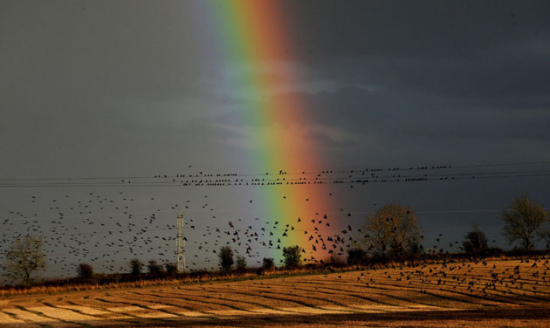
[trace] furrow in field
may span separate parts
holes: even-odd
[[[255,295],[248,293],[240,291],[235,291],[231,294],[242,296],[248,296],[247,300],[251,302],[255,302],[259,305],[257,306],[262,306],[268,308],[270,307],[275,308],[289,307],[289,304],[284,302],[279,302],[278,304],[274,304],[272,301],[268,302],[266,302],[266,300],[262,298],[258,299],[258,295]],[[200,294],[194,295],[193,292],[184,294],[188,297],[192,296],[193,297],[200,297]],[[178,294],[173,297],[180,297],[182,296]]]
[[[297,304],[300,306],[299,308],[302,313],[304,309],[301,307],[318,309],[329,308],[334,311],[338,308],[341,308],[344,312],[350,312],[351,309],[343,310],[343,309],[348,307],[341,303],[311,296],[304,296],[291,294],[284,291],[272,288],[267,288],[270,290],[266,290],[262,288],[256,288],[258,289],[251,288],[248,292],[261,297],[276,300],[280,300],[286,302]],[[288,308],[288,305],[283,307]],[[289,308],[292,309],[293,305]]]
[[[222,302],[218,302],[213,298],[209,296],[198,296],[180,293],[175,294],[168,292],[164,292],[161,294],[151,292],[146,293],[139,293],[144,297],[148,296],[162,297],[166,299],[181,301],[184,301],[186,305],[192,306],[195,310],[193,311],[199,311],[214,315],[222,311],[232,311],[236,314],[242,314],[248,312],[246,309]]]
[[[4,312],[15,315],[17,319],[24,321],[28,323],[38,325],[44,327],[52,327],[59,328],[70,327],[74,327],[74,323],[73,325],[64,322],[60,322],[59,320],[45,316],[43,314],[33,310],[24,308],[14,308],[4,311]]]
[[[157,294],[133,291],[129,291],[126,293],[140,297],[140,299],[146,299],[148,303],[152,303],[155,305],[150,305],[150,307],[159,306],[165,306],[164,310],[169,310],[175,314],[178,314],[184,316],[193,316],[210,315],[215,314],[209,310],[206,310],[202,308],[200,309],[195,305],[188,302],[184,300],[180,297],[171,297],[166,295],[166,293],[160,292],[161,294],[157,295]],[[135,299],[136,297],[130,296],[131,299]]]
[[[220,290],[216,290],[216,293],[210,293],[212,298],[221,303],[227,305],[234,306],[235,303],[245,305],[241,308],[246,308],[246,311],[251,312],[257,313],[266,312],[272,313],[274,311],[279,311],[280,313],[284,313],[284,311],[278,309],[267,305],[266,304],[258,303],[256,297],[245,297],[241,294],[237,294],[233,289],[228,292],[221,292]],[[181,297],[181,293],[175,293],[166,293],[163,295],[168,295],[171,297]]]
[[[173,321],[177,316],[172,314],[165,313],[152,310],[148,308],[144,308],[139,306],[134,306],[130,305],[128,306],[119,306],[108,308],[108,310],[113,312],[120,313],[128,314],[141,319],[147,319],[154,320],[158,322],[168,323]]]
[[[98,310],[90,307],[85,306],[69,305],[57,305],[56,308],[63,309],[71,311],[75,313],[92,316],[95,319],[86,321],[84,322],[93,326],[99,324],[102,326],[120,325],[121,323],[120,321],[116,321],[111,319],[105,319],[112,313],[110,312]]]
[[[44,306],[32,308],[29,309],[33,311],[39,312],[48,317],[64,322],[71,324],[80,324],[85,322],[97,320],[98,318],[94,316],[87,315],[75,312],[68,309],[59,308],[52,305],[48,303],[44,303]]]
[[[380,288],[381,292],[386,295],[396,297],[402,297],[399,295],[403,295],[403,299],[416,302],[419,300],[426,302],[431,305],[454,308],[468,308],[472,307],[476,308],[483,307],[494,307],[499,305],[489,300],[483,299],[477,301],[472,299],[471,295],[458,292],[454,290],[445,289],[430,285],[424,285],[416,287],[407,286],[386,282],[380,282],[376,284],[372,284],[368,287],[374,290],[379,289],[379,287],[384,286],[384,288]]]
[[[457,294],[466,297],[476,299],[475,303],[480,304],[492,305],[505,304],[520,304],[521,306],[523,300],[520,301],[517,297],[511,297],[504,295],[501,293],[482,293],[484,289],[473,284],[470,286],[460,286],[447,280],[441,283],[428,281],[418,285],[413,284],[407,285],[398,284],[393,282],[381,282],[387,286],[392,286],[414,290],[421,289],[435,291],[444,291]]]
[[[357,289],[353,290],[348,290],[336,288],[326,287],[315,287],[317,292],[326,294],[332,297],[339,297],[343,294],[349,297],[352,297],[356,299],[361,300],[361,302],[354,301],[357,303],[361,303],[361,307],[370,305],[375,306],[381,305],[386,306],[399,306],[393,299],[385,297],[383,294],[377,295],[378,297],[374,298],[374,297],[367,296],[364,294],[371,295],[367,293],[358,291]]]
[[[108,312],[106,319],[117,320],[122,320],[126,321],[130,323],[136,322],[140,322],[141,316],[134,314],[135,313],[121,311],[120,308],[125,308],[124,304],[106,300],[101,298],[96,298],[97,301],[105,303],[99,308],[103,311]]]
[[[407,298],[394,295],[390,295],[393,299],[399,300],[403,302],[402,304],[397,306],[405,308],[415,308],[432,309],[436,309],[441,310],[449,307],[441,305],[440,303],[427,300],[423,298],[418,297],[418,295],[409,295],[411,298]],[[354,295],[352,291],[342,291],[339,293],[335,291],[333,292],[321,291],[317,289],[316,292],[326,297],[333,298],[340,298],[348,296],[352,296],[356,299],[348,301],[348,304],[359,307],[360,308],[364,308],[364,302],[357,302],[357,299],[361,299],[358,295]],[[303,288],[304,293],[308,293],[312,290]],[[382,294],[377,294],[376,296],[380,296]]]
[[[497,279],[484,276],[468,276],[468,278],[458,275],[450,275],[441,280],[447,285],[453,286],[455,288],[471,289],[476,288],[481,289],[488,288],[493,285],[517,292],[527,292],[532,293],[532,287],[537,285],[538,281],[531,283],[521,279]],[[548,288],[541,286],[540,292],[543,295],[549,292]],[[424,282],[428,282],[430,283],[438,281],[437,277],[435,278],[422,280]]]
[[[348,295],[353,295],[356,297],[364,299],[373,303],[383,304],[389,306],[397,306],[405,308],[423,306],[427,308],[429,307],[446,308],[455,308],[455,306],[450,306],[446,304],[443,304],[439,301],[431,301],[427,300],[410,302],[412,301],[405,297],[401,297],[402,292],[385,288],[382,293],[374,291],[377,287],[369,287],[361,285],[353,285],[345,283],[341,283],[336,287],[329,287],[325,286],[321,287],[315,287],[319,290],[336,295],[344,293]],[[418,298],[418,292],[415,296]]]
[[[174,316],[179,316],[183,317],[187,316],[212,315],[216,313],[212,311],[206,311],[192,306],[188,306],[189,302],[181,297],[170,297],[170,292],[159,290],[157,295],[151,291],[137,292],[139,291],[126,291],[120,294],[119,297],[124,299],[125,304],[142,307],[151,310],[165,313]]]
[[[108,305],[103,302],[98,301],[94,302],[87,302],[84,304],[77,304],[71,301],[67,301],[67,305],[59,304],[61,305],[56,305],[61,308],[65,308],[73,311],[87,315],[93,316],[102,322],[118,322],[116,323],[124,322],[131,323],[135,321],[133,316],[128,316],[108,310]]]
[[[289,312],[298,312],[303,313],[297,310],[304,307],[309,308],[315,308],[315,306],[311,304],[302,301],[296,300],[291,299],[283,297],[277,297],[266,291],[252,291],[249,290],[245,291],[239,291],[234,293],[243,296],[250,297],[254,299],[261,305],[266,305],[273,308],[279,309],[283,311]]]
[[[288,289],[288,293],[280,293],[289,297],[295,300],[302,301],[302,303],[304,299],[310,300],[308,301],[315,300],[325,302],[328,304],[318,304],[314,306],[324,309],[328,309],[331,311],[350,312],[357,311],[354,308],[354,302],[349,300],[345,295],[341,295],[337,299],[338,301],[335,300],[336,298],[327,298],[326,295],[321,295],[324,297],[321,297],[315,293],[309,293],[295,292],[299,290],[294,288],[295,289]],[[349,302],[342,302],[345,298]],[[241,296],[239,294],[239,299]]]
[[[106,302],[110,302],[113,306],[108,307],[107,310],[118,313],[125,313],[139,318],[155,320],[163,322],[170,322],[175,319],[184,315],[176,311],[168,311],[167,307],[157,304],[152,304],[146,300],[132,298],[132,300],[126,300],[126,298],[121,299],[121,294],[119,293],[118,297],[108,301],[104,299],[101,299]]]
[[[457,283],[456,280],[452,278],[444,281],[443,279],[441,283],[433,281],[427,281],[423,282],[423,286],[430,285],[434,288],[439,287],[450,291],[454,291],[463,295],[468,295],[472,297],[496,303],[501,303],[521,305],[531,305],[534,303],[538,303],[545,298],[542,296],[537,296],[526,293],[525,294],[527,285],[522,287],[519,283],[513,283],[509,286],[504,285],[500,286],[496,284],[494,289],[491,283],[495,282],[491,280],[475,279],[471,279],[469,278],[467,283]],[[414,287],[422,288],[422,285],[418,285],[412,284],[413,289]]]
[[[428,306],[447,307],[453,309],[458,308],[462,308],[466,305],[473,305],[472,301],[469,299],[446,293],[442,295],[440,290],[435,291],[429,295],[433,296],[428,298],[427,293],[421,292],[422,288],[411,288],[406,286],[384,283],[380,281],[378,282],[369,284],[369,286],[358,284],[348,284],[342,283],[340,288],[349,288],[363,290],[370,295],[377,295],[377,297],[384,297],[396,299],[400,302],[404,302],[406,306],[418,306],[413,304],[417,303],[423,306]],[[427,287],[425,291],[430,290]]]
[[[0,311],[0,324],[9,324],[11,328],[12,326],[16,328],[16,325],[23,325],[27,323],[29,323],[22,319],[17,317],[15,314],[5,313],[7,312]]]
[[[337,306],[346,308],[358,303],[362,303],[366,300],[363,298],[358,296],[345,293],[331,292],[322,291],[317,289],[302,287],[294,287],[296,286],[288,288],[288,292],[291,296],[293,294],[297,296],[306,298],[313,297],[328,300],[332,302]],[[230,293],[232,292],[229,289],[225,292]]]

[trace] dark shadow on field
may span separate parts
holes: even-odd
[[[387,324],[391,326],[414,325],[430,326],[430,322],[445,322],[450,324],[454,321],[460,321],[485,322],[493,320],[502,320],[541,321],[550,320],[550,310],[546,307],[538,308],[504,309],[478,310],[435,311],[394,312],[380,313],[354,313],[311,315],[267,315],[263,314],[240,316],[199,317],[201,318],[188,317],[171,320],[146,319],[129,322],[121,322],[113,325],[113,321],[102,326],[100,321],[90,322],[83,325],[90,325],[94,327],[108,327],[112,328],[129,327],[257,327],[291,327],[305,325],[309,327],[319,325],[324,327],[331,326],[342,326],[343,322],[347,325],[355,325],[362,326],[370,323],[376,326]],[[22,326],[17,324],[9,325],[4,326],[13,328]]]

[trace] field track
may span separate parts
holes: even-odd
[[[3,296],[0,300],[0,327],[242,327],[475,327],[550,327],[550,265],[548,260],[493,260],[485,262],[458,262],[423,265],[412,267],[395,267],[267,279],[257,279],[231,282],[221,281],[187,285],[174,285],[139,288],[116,289]]]

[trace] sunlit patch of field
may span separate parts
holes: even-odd
[[[121,289],[77,291],[7,296],[0,304],[0,327],[68,327],[81,326],[150,327],[191,325],[212,327],[221,326],[352,327],[398,326],[423,327],[458,327],[475,325],[479,327],[550,327],[550,265],[548,260],[516,260],[460,261],[412,266],[390,266],[381,268],[296,276],[280,278],[206,282],[187,285],[168,285]]]

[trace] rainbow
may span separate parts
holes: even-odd
[[[197,56],[205,70],[216,70],[220,75],[225,93],[244,97],[243,105],[239,107],[237,117],[247,129],[247,141],[252,146],[245,164],[240,166],[250,172],[271,172],[268,179],[277,180],[283,185],[261,188],[262,199],[257,206],[261,206],[265,221],[279,221],[281,226],[298,227],[294,230],[287,232],[282,240],[285,246],[297,244],[305,248],[309,246],[318,218],[321,207],[327,208],[326,196],[328,192],[326,187],[318,185],[296,185],[285,187],[288,174],[292,172],[294,178],[304,171],[319,170],[323,160],[317,152],[317,147],[312,143],[311,132],[305,129],[308,118],[305,114],[305,106],[296,93],[283,91],[291,90],[300,76],[288,65],[295,60],[296,51],[289,32],[284,29],[290,25],[286,19],[284,2],[264,0],[241,0],[229,1],[193,1],[193,19],[192,26],[196,31]],[[277,257],[281,253],[278,249],[270,255]],[[237,72],[237,77],[231,74]]]

